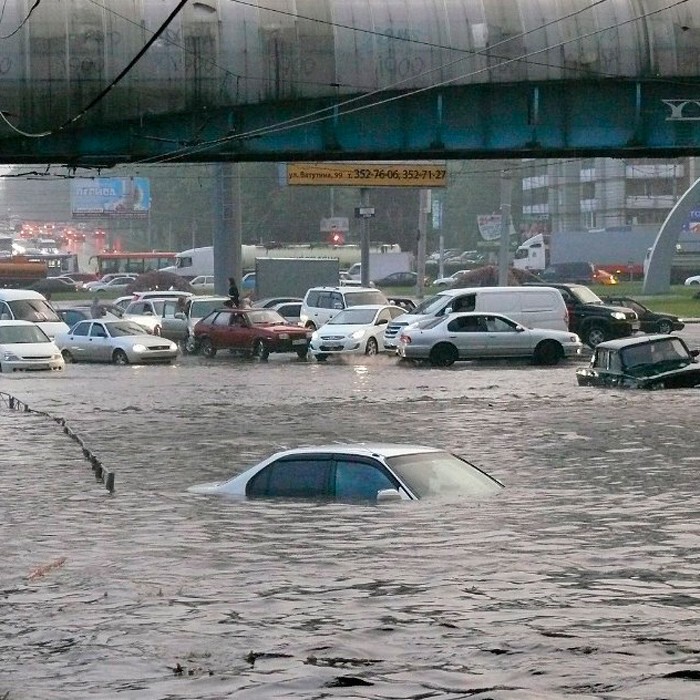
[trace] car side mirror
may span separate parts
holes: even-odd
[[[516,332],[521,333],[525,331],[525,329],[523,326],[519,325],[515,327]]]
[[[403,499],[400,493],[397,489],[382,489],[377,492],[376,499],[377,503],[392,502],[401,501]]]
[[[700,349],[694,349],[690,351],[690,355],[694,358],[697,358],[700,354]]]
[[[388,322],[388,320],[386,319],[379,319],[376,323],[375,325],[379,326],[382,325],[386,325]]]
[[[449,306],[445,308],[443,312],[446,315],[451,314],[453,310],[452,306]]]

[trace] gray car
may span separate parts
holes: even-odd
[[[501,314],[473,312],[466,312],[422,320],[403,329],[399,337],[397,352],[403,359],[428,360],[433,366],[446,367],[460,360],[515,358],[531,358],[538,365],[556,365],[561,359],[579,356],[583,346],[579,337],[574,333],[567,331],[527,327]]]
[[[179,355],[177,345],[170,340],[145,333],[143,328],[135,323],[123,320],[85,320],[79,322],[66,333],[57,334],[55,341],[66,362],[110,362],[118,365],[156,363],[169,363]]]

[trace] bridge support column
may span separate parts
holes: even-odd
[[[676,250],[676,246],[683,224],[687,221],[691,211],[697,204],[700,199],[700,177],[689,188],[680,198],[663,223],[652,247],[646,268],[643,286],[643,294],[663,294],[668,292],[670,287],[671,267]]]
[[[501,219],[500,244],[499,249],[498,272],[498,286],[508,286],[509,255],[511,202],[512,198],[512,180],[509,172],[504,171],[501,176],[501,203],[500,207]]]

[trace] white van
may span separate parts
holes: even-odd
[[[433,296],[426,299],[410,313],[400,316],[388,324],[384,337],[385,348],[389,350],[395,349],[400,331],[408,325],[428,317],[437,317],[460,311],[484,311],[500,313],[523,325],[533,328],[543,328],[568,331],[568,311],[561,294],[557,289],[549,287],[536,287],[514,286],[512,287],[479,287],[444,290]]]
[[[34,322],[53,340],[57,333],[68,332],[69,328],[60,318],[56,312],[43,295],[33,290],[13,289],[0,289],[0,320],[24,320]]]

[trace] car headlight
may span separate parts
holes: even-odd
[[[19,361],[20,359],[16,354],[10,351],[5,351],[3,354],[3,360],[8,361]]]
[[[137,353],[141,353],[146,351],[146,347],[142,344],[133,344],[132,350]]]
[[[54,360],[58,360],[62,358],[62,356],[59,352],[59,354],[54,354],[51,359]]]
[[[620,312],[616,311],[611,313],[612,317],[618,320],[625,320],[626,316],[624,312]]]
[[[359,340],[363,338],[365,333],[366,332],[362,329],[353,332],[350,337],[354,340]]]

